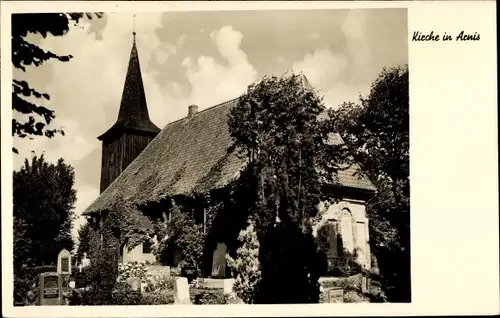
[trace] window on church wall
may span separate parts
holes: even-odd
[[[355,242],[355,234],[353,218],[352,213],[347,209],[342,209],[340,217],[340,228],[342,243],[343,252],[347,252],[349,254],[354,254]]]

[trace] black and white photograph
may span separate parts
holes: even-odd
[[[414,301],[411,250],[413,202],[410,191],[410,72],[408,9],[404,7],[373,8],[369,7],[290,10],[285,8],[272,10],[193,10],[72,12],[29,12],[10,14],[12,86],[12,136],[12,151],[12,169],[12,235],[13,283],[12,306],[90,306],[324,304],[371,303],[408,303]]]
[[[409,235],[409,122],[407,9],[355,9],[351,10],[182,12],[136,13],[17,14],[12,16],[13,109],[14,159],[15,281],[14,295],[15,305],[127,305],[260,303],[264,304],[338,302],[411,302]]]

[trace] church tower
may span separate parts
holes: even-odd
[[[148,111],[136,44],[135,37],[136,33],[133,31],[133,42],[118,116],[117,120],[114,125],[98,138],[102,143],[102,157],[101,170],[100,193],[102,193],[142,151],[161,130],[150,120]]]

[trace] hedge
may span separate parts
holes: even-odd
[[[38,291],[38,278],[41,273],[48,272],[57,272],[57,265],[43,265],[45,266],[26,267],[19,269],[14,272],[14,306],[34,305],[36,303]]]

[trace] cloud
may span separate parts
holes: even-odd
[[[345,42],[343,50],[334,52],[326,47],[314,49],[312,52],[305,54],[302,60],[295,62],[292,67],[294,72],[303,72],[313,86],[317,88],[324,97],[326,106],[336,108],[344,102],[351,101],[357,102],[360,94],[366,94],[370,84],[373,79],[372,76],[373,71],[371,50],[368,44],[369,34],[367,33],[366,12],[362,10],[350,10],[347,14],[340,27]]]
[[[373,69],[372,50],[369,44],[370,36],[368,33],[367,16],[366,11],[360,10],[350,10],[343,22],[341,28],[345,38],[348,40],[345,49],[345,54],[349,56],[351,60],[352,69],[351,76],[352,76],[351,81],[359,81],[367,78],[366,71]]]
[[[330,86],[331,84],[339,81],[346,70],[348,66],[348,57],[342,54],[336,55],[326,48],[319,48],[321,49],[316,49],[311,53],[306,54],[302,60],[293,64],[293,72],[303,72],[312,84],[319,89],[323,89]]]
[[[191,95],[188,99],[190,103],[197,104],[202,109],[227,100],[236,97],[246,90],[247,86],[257,79],[257,72],[249,62],[246,54],[241,48],[241,43],[243,38],[243,34],[233,29],[232,26],[225,26],[211,33],[210,38],[220,54],[228,64],[221,64],[217,63],[214,57],[206,56],[201,56],[194,60],[190,57],[184,59],[183,64],[186,69],[186,74],[192,89]]]
[[[356,87],[349,86],[342,81],[343,77],[349,69],[349,57],[343,54],[333,54],[328,48],[315,49],[312,53],[306,54],[302,60],[293,64],[293,71],[296,73],[302,72],[308,79],[313,87],[317,88],[319,93],[323,95],[326,106],[335,108],[344,101],[351,100],[355,100],[360,93],[356,91]]]

